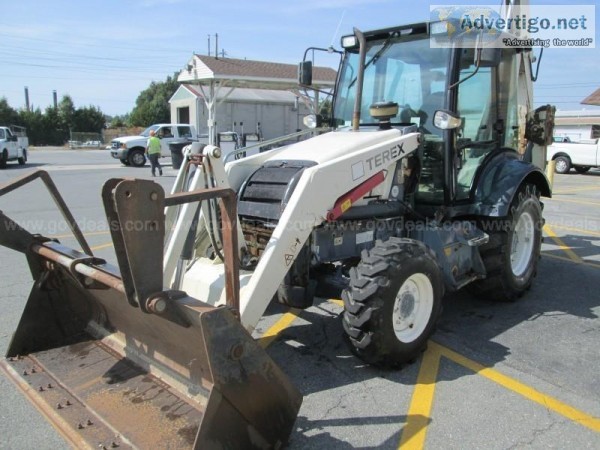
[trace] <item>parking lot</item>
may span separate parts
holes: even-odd
[[[353,448],[497,448],[600,448],[600,169],[584,174],[555,175],[553,199],[544,199],[545,237],[537,278],[530,292],[515,303],[492,303],[461,292],[447,295],[438,328],[422,358],[396,372],[368,367],[350,353],[342,339],[341,302],[337,299],[323,299],[304,312],[272,305],[254,334],[305,396],[289,445],[289,449],[316,448],[338,449]],[[49,171],[97,256],[115,261],[100,197],[101,185],[110,177],[150,177],[150,166],[139,169],[124,167],[104,150],[47,150],[30,152],[28,166],[10,165],[0,173],[0,185],[37,167]],[[5,377],[0,375],[0,448],[15,449],[68,447],[59,435]],[[0,198],[0,209],[32,231],[57,237],[65,244],[75,246],[76,242],[59,223],[55,206],[41,185],[35,184]],[[20,317],[31,285],[31,276],[22,255],[1,247],[2,270],[0,274],[0,351],[4,352]],[[168,192],[175,179],[175,170],[167,168],[164,176],[155,178]]]

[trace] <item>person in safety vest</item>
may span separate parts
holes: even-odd
[[[151,168],[152,176],[156,176],[155,172],[158,167],[160,177],[163,174],[159,159],[161,156],[161,143],[159,138],[155,136],[155,131],[151,129],[149,140],[148,138],[146,149],[146,153],[151,164]]]

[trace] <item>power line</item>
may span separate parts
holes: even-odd
[[[4,33],[0,33],[0,36],[7,37],[13,39],[49,43],[66,44],[70,46],[98,47],[106,49],[113,49],[132,50],[148,52],[154,55],[157,51],[172,52],[180,52],[181,48],[163,47],[154,47],[150,48],[146,45],[141,47],[135,46],[120,46],[108,45],[104,43],[77,42],[38,38],[26,37]]]

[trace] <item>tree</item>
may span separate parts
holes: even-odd
[[[129,121],[129,114],[124,114],[126,115],[118,116],[114,116],[110,122],[110,127],[115,128],[125,127],[126,125]]]
[[[320,102],[319,111],[318,115],[319,114],[325,118],[329,119],[332,115],[332,104],[331,100],[328,98]]]
[[[48,105],[42,117],[41,122],[43,133],[43,138],[47,143],[47,145],[63,145],[69,138],[68,130],[62,123],[58,109]]]
[[[71,127],[71,131],[92,132],[100,133],[105,126],[106,121],[104,115],[98,107],[90,106],[76,109],[73,115]]]
[[[136,105],[132,111],[130,117],[130,126],[147,126],[156,123],[170,123],[170,106],[168,102],[179,86],[177,79],[177,72],[172,76],[168,76],[165,82],[152,82],[148,88],[141,92],[136,100]]]
[[[18,112],[11,107],[8,103],[6,98],[2,97],[0,100],[0,124],[3,125],[13,125],[11,124],[19,125],[22,123],[19,116]]]
[[[63,127],[68,131],[72,126],[75,113],[75,108],[74,103],[72,99],[69,95],[64,95],[58,105],[58,116],[61,122]]]
[[[24,109],[19,112],[21,122],[26,127],[30,145],[62,145],[63,141],[61,138],[56,136],[57,131],[56,123],[53,122],[57,120],[57,115],[54,108],[48,108],[47,113],[49,109],[54,112],[54,114],[51,112],[49,116],[42,113],[38,107],[37,109],[30,111]]]

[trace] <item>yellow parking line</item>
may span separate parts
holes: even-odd
[[[545,198],[544,201],[549,201],[564,202],[580,204],[598,206],[600,206],[600,202],[596,202],[577,200],[565,199],[561,198],[559,199],[552,197],[554,198]]]
[[[328,301],[337,305],[341,307],[345,307],[344,306],[343,300],[339,299],[328,299]]]
[[[600,432],[600,419],[590,415],[501,373],[486,367],[448,348],[429,340],[429,347],[423,356],[415,387],[407,415],[407,420],[402,432],[399,449],[419,450],[424,449],[427,427],[431,421],[431,414],[440,362],[442,356],[530,400],[575,422],[596,432]],[[291,309],[286,313],[257,340],[261,347],[266,348],[278,337],[280,332],[290,326],[302,311],[295,309]],[[329,299],[331,303],[342,304],[341,300]]]
[[[90,248],[90,250],[94,251],[109,247],[113,246],[113,244],[114,243],[111,242],[107,243],[95,246]]]
[[[569,262],[577,264],[581,264],[586,266],[595,268],[600,269],[600,264],[597,264],[582,260],[582,262],[573,261],[573,260],[569,258],[556,255],[550,254],[546,252],[542,252],[542,257],[547,257],[560,260]]]
[[[85,237],[91,236],[102,235],[106,235],[110,233],[109,231],[97,231],[99,232],[95,232],[85,233]],[[69,238],[73,238],[74,240],[75,236],[71,233],[67,233],[69,234],[67,234],[51,236],[48,237],[59,239]]]
[[[431,411],[433,402],[440,359],[440,354],[437,347],[430,347],[423,355],[421,364],[415,387],[407,415],[406,423],[402,431],[401,439],[399,445],[399,449],[406,450],[419,450],[424,448],[427,427],[431,420]]]
[[[290,311],[286,313],[272,326],[257,340],[258,343],[261,347],[266,348],[275,340],[276,340],[280,332],[291,325],[292,322],[297,318],[300,313],[300,310],[290,309]]]
[[[422,450],[425,446],[427,428],[431,420],[431,413],[440,361],[442,356],[507,389],[518,394],[555,412],[578,424],[600,433],[600,419],[590,415],[501,373],[497,371],[486,367],[448,348],[429,340],[428,350],[424,353],[412,398],[408,411],[406,423],[402,431],[399,449],[406,450]]]
[[[547,224],[543,226],[543,231],[567,254],[572,261],[579,263],[584,263],[583,259],[578,256],[574,251],[561,240]]]
[[[600,432],[600,419],[585,413],[552,397],[542,393],[518,381],[469,359],[439,344],[430,341],[430,347],[441,355],[500,385],[505,388],[516,393],[553,411],[575,422],[596,432]]]
[[[600,232],[592,231],[578,228],[559,225],[555,224],[551,224],[552,228],[562,229],[568,231],[572,231],[590,235],[595,236],[600,236]]]

